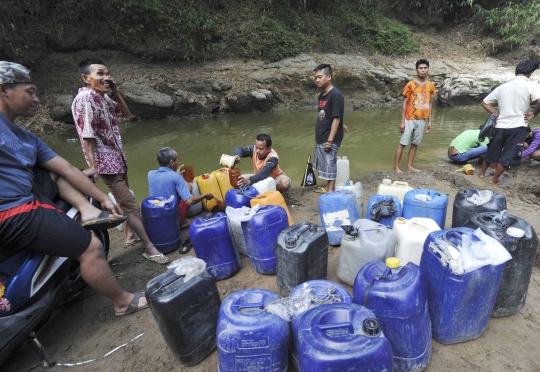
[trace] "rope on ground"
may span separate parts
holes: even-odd
[[[100,360],[112,354],[122,348],[126,346],[130,343],[134,341],[144,335],[144,333],[142,333],[137,336],[133,338],[129,341],[119,346],[102,356],[98,358],[93,359],[82,362],[72,363],[56,363],[55,366],[60,366],[69,367],[78,366],[90,363],[96,361]]]

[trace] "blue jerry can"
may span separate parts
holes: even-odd
[[[443,229],[445,225],[447,207],[448,203],[448,195],[435,190],[419,189],[407,191],[404,197],[403,206],[403,217],[407,219],[418,217],[431,218],[438,224],[441,229]]]
[[[456,249],[461,243],[463,234],[473,234],[474,230],[464,227],[440,230],[430,233],[425,241],[420,264],[421,269],[426,278],[428,303],[432,328],[433,338],[444,344],[450,344],[462,342],[474,339],[480,336],[486,328],[495,302],[501,281],[504,264],[495,266],[491,265],[484,266],[471,272],[465,273],[456,266],[452,253],[441,241],[449,244]]]
[[[204,260],[207,264],[207,269],[208,273],[217,280],[225,279],[235,275],[241,268],[239,252],[234,248],[229,232],[227,216],[223,212],[219,212],[212,216],[211,213],[205,217],[198,217],[190,224],[189,231],[190,236],[197,258]]]
[[[223,301],[219,313],[217,330],[218,372],[248,372],[252,371],[265,372],[286,372],[288,368],[288,357],[289,329],[287,321],[264,310],[268,304],[280,298],[276,293],[263,289],[250,289],[239,291],[231,294]]]
[[[353,291],[354,302],[367,307],[374,312],[382,330],[392,346],[394,365],[394,372],[422,371],[429,365],[432,347],[432,337],[426,291],[426,283],[419,267],[413,262],[400,267],[398,258],[389,258],[386,264],[378,259],[365,265],[359,272],[356,278]]]
[[[263,205],[249,221],[242,221],[242,225],[248,256],[252,265],[259,274],[276,274],[276,245],[279,234],[289,226],[287,213],[281,206],[271,205]]]
[[[311,280],[303,283],[297,286],[290,292],[289,296],[290,298],[309,295],[313,296],[319,300],[325,301],[330,300],[334,303],[352,303],[352,298],[346,289],[342,286],[329,280],[321,280]],[[298,369],[298,357],[297,346],[292,337],[290,350],[291,360],[294,366]],[[300,318],[304,313],[304,312],[297,315],[293,314],[291,318],[291,335],[297,333],[298,329],[298,322]]]
[[[392,229],[395,219],[402,216],[402,208],[401,203],[398,197],[390,195],[372,194],[369,199],[366,210],[366,218],[379,223],[388,227]],[[383,210],[378,216],[378,222],[376,217],[375,219],[375,214],[371,212],[375,204],[382,202],[389,199],[394,200],[396,210],[393,214],[385,215]]]
[[[225,200],[226,206],[229,206],[233,208],[241,208],[242,206],[251,207],[250,203],[251,199],[255,198],[259,193],[253,186],[249,185],[246,187],[241,187],[237,189],[233,188],[228,190],[225,195]]]
[[[340,245],[344,232],[341,226],[344,225],[351,225],[360,218],[356,205],[356,200],[355,196],[351,191],[345,190],[334,191],[323,194],[319,197],[319,208],[321,223],[323,227],[327,232],[330,245]]]
[[[162,202],[168,199],[168,197],[160,196],[152,196],[143,200],[141,204],[141,214],[144,226],[149,238],[158,250],[163,253],[168,253],[179,248],[181,243],[180,228],[178,205],[178,201],[176,198],[172,201],[161,206],[151,201],[158,200]]]
[[[338,304],[320,305],[307,311],[299,319],[297,331],[293,336],[298,348],[298,363],[300,372],[392,372],[392,353],[390,344],[382,332],[373,312],[357,304]]]

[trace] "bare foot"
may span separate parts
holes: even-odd
[[[406,168],[408,169],[408,170],[415,173],[419,173],[420,171],[420,170],[415,168],[411,166],[410,166]]]
[[[403,174],[403,173],[397,166],[394,171],[395,171],[395,173],[399,174]]]
[[[489,180],[490,185],[491,184],[498,185],[503,185],[503,182],[499,180],[496,180],[493,179]]]
[[[483,179],[485,177],[484,173],[479,173],[478,176],[479,178]]]

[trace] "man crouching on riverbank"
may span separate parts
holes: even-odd
[[[417,77],[406,84],[403,91],[403,96],[401,116],[399,127],[401,135],[395,158],[394,171],[399,174],[404,173],[399,169],[399,164],[405,147],[410,143],[410,145],[407,162],[407,170],[414,172],[420,171],[412,166],[417,151],[417,147],[421,142],[424,130],[428,133],[432,128],[432,108],[431,99],[435,96],[436,92],[434,84],[428,79],[429,63],[428,59],[420,59],[415,63]]]
[[[35,115],[39,101],[29,70],[18,64],[0,60],[0,251],[7,256],[22,251],[31,251],[55,256],[75,258],[79,261],[82,276],[86,283],[113,301],[116,315],[123,315],[135,312],[148,306],[143,293],[132,294],[123,290],[112,272],[105,258],[101,242],[78,223],[56,208],[52,200],[58,195],[81,212],[82,221],[112,220],[110,226],[121,223],[124,219],[116,216],[116,206],[83,173],[53,151],[40,139],[32,133],[17,126],[14,122],[19,117],[31,117]],[[113,214],[107,217],[108,213],[100,211],[88,202],[82,193],[94,198]]]
[[[286,176],[279,166],[279,157],[277,153],[272,147],[272,141],[270,136],[266,134],[257,134],[255,145],[243,147],[239,147],[234,150],[233,154],[235,158],[235,164],[240,163],[243,157],[251,157],[254,169],[254,175],[244,175],[238,179],[239,186],[248,185],[252,185],[269,177],[273,177],[276,183],[276,189],[284,194],[291,186],[291,182],[290,178]]]
[[[158,264],[167,264],[170,259],[158,251],[147,235],[140,216],[140,208],[138,202],[129,189],[127,159],[122,149],[122,140],[120,135],[118,118],[119,114],[127,118],[132,117],[129,109],[118,90],[117,85],[102,61],[94,59],[85,59],[79,65],[79,76],[86,86],[80,89],[72,104],[72,111],[75,124],[86,161],[89,167],[84,173],[96,180],[97,174],[109,189],[117,202],[128,217],[128,225],[137,235],[145,246],[144,258]],[[114,101],[107,95],[111,90],[118,102]]]

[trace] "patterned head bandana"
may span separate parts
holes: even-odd
[[[30,70],[23,66],[14,62],[0,61],[0,84],[25,83],[33,83],[33,79],[30,75]]]

